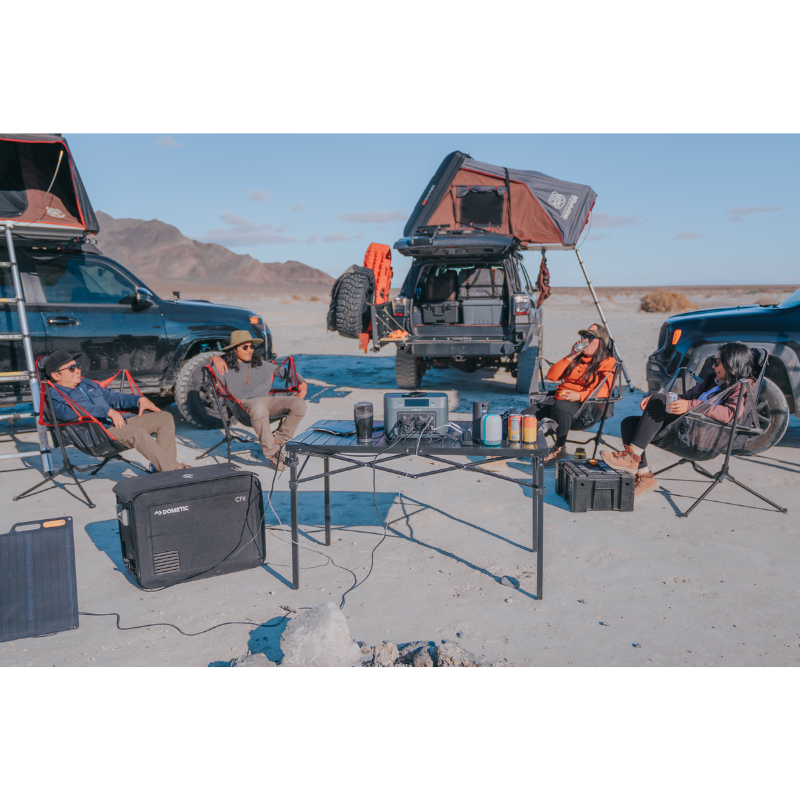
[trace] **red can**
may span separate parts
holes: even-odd
[[[507,438],[509,442],[520,442],[522,433],[522,415],[508,415],[508,434]]]
[[[537,440],[537,427],[538,421],[536,417],[532,415],[522,415],[522,442],[528,444],[536,444]]]

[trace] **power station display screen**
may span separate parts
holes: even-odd
[[[407,399],[403,401],[405,407],[429,407],[430,403],[428,399]]]

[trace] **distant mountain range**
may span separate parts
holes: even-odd
[[[179,280],[185,283],[227,285],[233,283],[261,285],[265,288],[328,289],[335,280],[326,273],[298,261],[263,263],[247,255],[238,255],[219,245],[199,242],[186,237],[175,227],[157,220],[117,219],[98,210],[97,215],[100,226],[98,245],[101,251],[146,280],[158,283]]]

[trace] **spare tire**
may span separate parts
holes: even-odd
[[[415,357],[404,349],[398,348],[395,360],[395,376],[398,387],[402,389],[410,389],[414,390],[419,388],[425,371],[422,358]]]
[[[202,367],[212,355],[223,355],[218,352],[205,352],[194,356],[183,363],[178,373],[174,389],[175,402],[182,417],[191,424],[204,429],[219,429],[223,426],[210,384]],[[222,411],[230,416],[225,404]]]
[[[369,304],[371,291],[374,291],[374,284],[366,270],[360,269],[343,277],[337,296],[335,317],[336,323],[336,330],[344,337],[357,339],[361,333],[366,331],[369,325],[371,317]]]
[[[777,385],[769,379],[764,378],[761,391],[756,408],[759,419],[759,425],[765,431],[761,436],[749,438],[744,448],[732,451],[735,455],[746,456],[752,456],[760,454],[778,443],[787,431],[789,420],[789,410],[785,395]]]

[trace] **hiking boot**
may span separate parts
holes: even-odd
[[[640,466],[641,456],[635,454],[628,444],[622,451],[618,452],[605,450],[600,452],[600,457],[606,464],[615,469],[630,474],[636,474]]]
[[[276,471],[281,472],[286,468],[285,460],[283,455],[277,455],[267,456],[267,459]]]
[[[569,455],[565,446],[554,446],[551,447],[548,455],[544,459],[544,466],[546,467],[555,466],[556,461],[568,459]]]
[[[634,485],[634,498],[637,498],[660,487],[659,484],[656,480],[651,470],[650,472],[644,473],[636,473]]]

